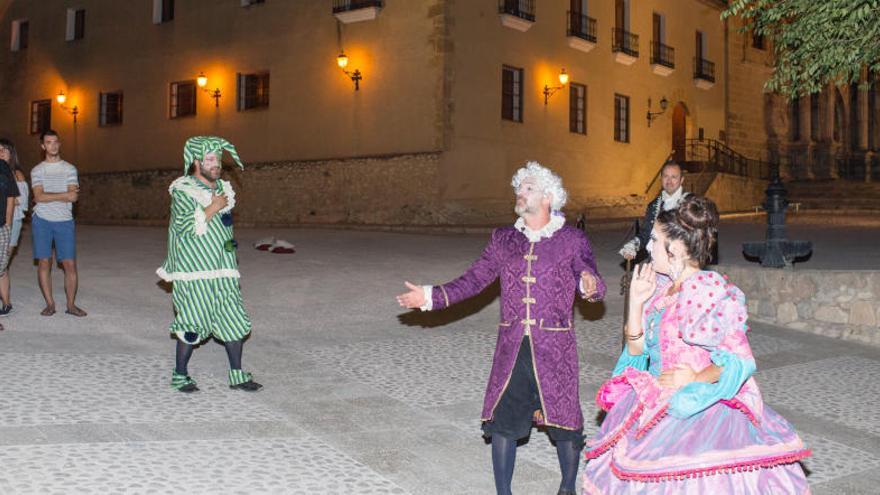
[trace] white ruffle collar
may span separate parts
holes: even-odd
[[[682,185],[672,194],[668,194],[665,190],[661,191],[661,196],[663,203],[663,209],[664,211],[672,209],[677,208],[679,204],[684,197],[685,194]]]
[[[171,183],[169,187],[169,193],[178,190],[187,194],[204,208],[211,204],[212,196],[212,192],[198,183],[198,179],[187,175],[180,177]],[[230,182],[221,179],[217,179],[220,184],[220,188],[227,199],[227,206],[220,210],[220,213],[225,213],[233,209],[235,205],[235,193]]]
[[[518,218],[514,225],[517,230],[525,235],[530,242],[538,242],[545,238],[549,238],[566,224],[564,215],[553,213],[549,222],[540,229],[538,230],[533,230],[526,225],[525,221],[522,217]]]

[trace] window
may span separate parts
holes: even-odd
[[[196,115],[196,84],[193,80],[170,83],[170,118],[174,119],[177,118]]]
[[[757,49],[761,49],[761,50],[765,49],[765,40],[763,35],[752,32],[752,47]]]
[[[120,91],[116,92],[99,93],[99,126],[113,126],[122,124],[123,110],[123,93]]]
[[[16,20],[12,22],[11,39],[11,51],[20,51],[26,49],[28,46],[29,24],[28,20]]]
[[[523,97],[522,93],[523,69],[507,66],[503,66],[502,73],[502,119],[519,122],[523,122]]]
[[[172,21],[174,17],[175,0],[153,0],[153,24],[160,24]]]
[[[83,39],[85,27],[85,9],[67,9],[67,14],[66,41],[73,41]]]
[[[629,97],[623,95],[615,94],[614,109],[614,140],[620,142],[628,143],[630,141],[629,128],[630,113],[629,104]]]
[[[238,111],[244,110],[267,107],[269,106],[269,85],[270,77],[268,71],[263,73],[247,74],[238,73]]]
[[[810,95],[810,137],[812,141],[818,141],[820,138],[820,96],[817,92]]]
[[[586,124],[586,86],[580,84],[570,83],[570,96],[569,105],[570,109],[569,128],[570,132],[586,135],[587,131]]]
[[[533,22],[535,21],[535,0],[499,0],[499,13],[511,15]]]
[[[48,99],[44,100],[39,100],[31,102],[31,113],[30,134],[39,134],[50,129],[51,127],[51,100]]]
[[[790,103],[791,121],[791,127],[790,131],[791,141],[795,142],[800,141],[800,127],[801,123],[800,114],[800,101],[798,97],[794,97]]]

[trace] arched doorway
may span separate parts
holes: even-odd
[[[688,111],[683,102],[678,102],[673,109],[672,122],[672,145],[674,153],[673,157],[676,162],[683,163],[686,159],[687,118]]]

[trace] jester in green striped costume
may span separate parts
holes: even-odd
[[[172,387],[183,392],[198,391],[195,381],[188,375],[187,366],[195,346],[213,336],[225,345],[230,364],[229,379],[230,388],[251,391],[259,390],[261,385],[253,381],[251,374],[241,370],[243,339],[251,332],[251,321],[245,310],[238,281],[239,275],[235,250],[237,245],[233,238],[232,217],[231,211],[235,205],[235,195],[230,182],[221,179],[223,152],[228,152],[239,167],[243,169],[243,165],[233,145],[223,138],[208,136],[199,136],[188,139],[184,148],[184,175],[173,182],[169,188],[171,203],[167,259],[156,272],[162,279],[172,283],[175,318],[169,330],[177,337],[176,350],[176,367],[172,374]]]

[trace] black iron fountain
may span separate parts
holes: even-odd
[[[766,240],[762,242],[748,242],[743,244],[743,252],[747,258],[759,259],[762,266],[767,267],[781,268],[790,267],[795,260],[810,255],[812,251],[812,243],[808,241],[792,241],[785,238],[785,213],[788,207],[787,192],[778,174],[775,174],[766,191],[766,198],[763,206],[767,214],[768,227]]]

